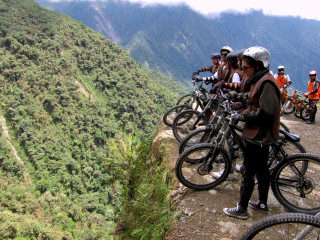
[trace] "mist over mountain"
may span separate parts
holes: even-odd
[[[284,65],[293,82],[293,86],[301,90],[306,90],[308,78],[308,72],[313,69],[318,70],[317,61],[319,57],[320,47],[319,39],[320,31],[320,22],[315,20],[309,20],[296,17],[282,17],[265,15],[260,11],[251,11],[247,13],[238,13],[233,11],[220,13],[219,17],[210,17],[199,14],[185,5],[172,6],[156,5],[143,7],[139,4],[124,1],[90,2],[62,2],[55,3],[43,0],[37,0],[41,5],[68,15],[77,20],[102,33],[129,52],[132,57],[146,66],[161,72],[181,82],[189,83],[192,72],[199,68],[211,65],[210,54],[219,50],[223,45],[230,45],[235,51],[252,46],[257,45],[267,48],[271,54],[270,69],[275,72],[278,65]]]

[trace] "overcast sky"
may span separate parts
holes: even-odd
[[[188,5],[195,10],[205,14],[213,12],[215,13],[231,9],[237,10],[242,12],[247,11],[251,9],[262,9],[265,14],[279,15],[284,16],[299,16],[303,18],[320,20],[320,0],[290,0],[236,0],[129,0],[135,2],[148,3],[146,4],[155,3],[163,3],[170,4],[182,2],[186,3]]]

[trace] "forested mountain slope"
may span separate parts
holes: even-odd
[[[0,0],[0,110],[2,127],[0,141],[0,239],[21,237],[26,239],[110,239],[110,232],[114,231],[116,215],[121,205],[119,193],[120,186],[111,183],[112,175],[103,166],[101,159],[115,158],[113,152],[118,151],[119,156],[126,154],[115,144],[134,132],[143,138],[150,137],[156,130],[163,113],[175,100],[182,88],[169,79],[158,73],[146,71],[118,46],[104,36],[81,23],[73,20],[68,16],[45,9],[32,0]]]
[[[35,0],[42,5],[60,12],[65,13],[107,36],[128,51],[133,58],[146,66],[163,72],[186,84],[190,81],[191,74],[197,69],[211,64],[209,56],[214,51],[218,51],[223,45],[230,45],[235,51],[255,45],[266,47],[271,52],[271,70],[275,72],[279,65],[284,65],[292,79],[294,86],[301,90],[306,90],[308,78],[308,72],[312,69],[319,70],[318,61],[320,49],[319,37],[320,31],[320,21],[302,19],[297,17],[282,17],[265,15],[260,11],[253,11],[243,14],[232,12],[224,12],[219,17],[211,18],[200,14],[183,5],[175,6],[152,5],[143,6],[125,1],[69,1],[51,2],[47,0]]]

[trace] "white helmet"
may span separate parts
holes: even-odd
[[[280,73],[284,73],[285,68],[283,68],[285,67],[281,65],[279,66],[278,67],[278,72]]]
[[[270,54],[268,50],[262,47],[256,46],[246,49],[245,52],[244,51],[243,56],[247,56],[252,58],[256,61],[258,61],[262,62],[264,67],[267,68],[269,67],[270,58]]]
[[[223,51],[229,51],[229,53],[233,52],[232,48],[228,46],[225,46],[221,48],[220,53]]]

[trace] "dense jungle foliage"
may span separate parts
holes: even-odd
[[[67,16],[42,8],[32,0],[0,0],[0,106],[2,127],[0,141],[0,239],[110,239],[122,207],[121,193],[127,197],[127,186],[135,165],[134,161],[128,161],[134,152],[135,160],[148,153],[148,144],[143,148],[128,148],[127,152],[123,152],[125,148],[117,147],[119,143],[127,143],[133,135],[138,142],[149,138],[156,130],[164,111],[171,106],[184,89],[161,74],[146,70],[130,58],[128,54],[101,34]],[[124,165],[118,176],[109,166],[116,163]],[[5,123],[8,127],[9,136],[6,133]]]

